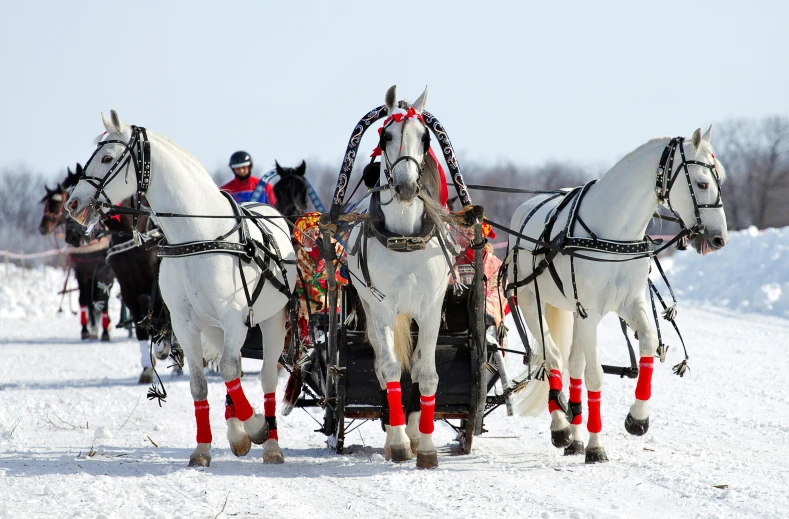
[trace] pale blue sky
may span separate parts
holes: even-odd
[[[344,147],[357,119],[382,102],[386,88],[396,82],[400,96],[414,100],[426,84],[430,87],[427,108],[442,121],[460,154],[476,161],[535,164],[554,159],[605,167],[649,138],[660,135],[689,135],[695,128],[729,118],[789,114],[789,2],[710,1],[706,2],[496,2],[492,1],[302,2],[24,1],[0,0],[0,168],[22,164],[51,173],[90,156],[92,138],[103,130],[99,113],[115,107],[126,122],[148,127],[175,140],[213,170],[239,148],[249,151],[260,166],[313,159],[339,166]]]

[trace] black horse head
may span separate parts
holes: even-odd
[[[76,185],[83,172],[82,166],[78,163],[76,172],[72,172],[69,167],[67,171],[67,176],[62,182],[58,183],[56,189],[51,189],[44,185],[47,193],[40,202],[44,204],[44,213],[39,228],[40,233],[43,235],[51,234],[59,226],[66,222],[67,214],[64,209],[69,190]]]
[[[307,212],[308,202],[308,184],[304,177],[307,164],[303,161],[297,168],[284,168],[275,162],[277,174],[279,175],[279,180],[274,187],[274,191],[276,198],[276,209],[284,215],[301,215]]]

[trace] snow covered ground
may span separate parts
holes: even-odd
[[[540,418],[507,417],[502,408],[490,415],[471,455],[459,455],[452,430],[438,423],[436,431],[440,468],[433,471],[418,471],[413,464],[397,465],[383,461],[383,435],[377,422],[366,424],[347,438],[348,454],[337,455],[328,449],[311,415],[299,409],[278,421],[286,465],[264,466],[257,446],[244,458],[236,459],[227,447],[223,417],[224,384],[217,376],[208,379],[214,442],[212,467],[197,470],[186,466],[194,444],[195,427],[187,377],[174,378],[162,371],[170,398],[162,407],[145,399],[146,387],[135,384],[140,370],[137,343],[116,332],[112,344],[79,341],[77,318],[68,312],[56,313],[63,276],[55,270],[22,272],[12,266],[8,276],[0,275],[0,517],[297,517],[552,517],[557,518],[786,517],[789,504],[789,378],[785,354],[789,339],[789,319],[717,308],[681,297],[678,321],[690,349],[690,373],[681,379],[671,374],[671,366],[681,360],[680,345],[667,325],[663,330],[671,347],[666,364],[655,366],[650,433],[640,438],[628,436],[623,426],[636,383],[607,375],[603,392],[603,431],[610,464],[586,466],[582,457],[566,458],[550,445],[547,414]],[[608,318],[600,328],[600,343],[604,363],[627,363],[627,355],[616,318]],[[245,359],[243,384],[252,404],[262,410],[262,392],[257,375],[261,363]],[[686,289],[690,281],[679,281],[685,258],[676,258],[673,286]],[[709,275],[717,257],[698,264]],[[519,359],[508,356],[517,374]]]

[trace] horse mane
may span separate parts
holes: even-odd
[[[714,165],[719,177],[718,180],[721,185],[725,180],[727,175],[726,170],[719,160],[714,155],[714,151],[711,144],[709,142],[702,140],[699,147],[699,153],[705,153],[713,157]],[[648,141],[627,154],[619,161],[616,163],[618,164],[639,153],[644,148],[654,144],[657,142],[662,142],[674,138],[666,136],[653,138]]]

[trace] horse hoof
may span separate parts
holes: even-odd
[[[244,423],[244,428],[248,435],[250,441],[255,444],[260,445],[266,441],[268,437],[268,426],[263,415],[255,414]],[[257,430],[250,431],[250,429],[256,427],[257,425]]]
[[[248,436],[244,435],[240,441],[234,443],[230,443],[230,449],[233,454],[237,457],[242,457],[247,455],[251,449],[252,444]]]
[[[157,352],[155,348],[154,349],[154,353],[155,357],[159,360],[166,360],[168,357],[170,353],[170,348],[169,344],[165,344],[161,351]]]
[[[629,412],[625,421],[625,428],[628,433],[635,436],[640,436],[645,435],[649,428],[649,418],[642,420],[637,419],[633,417]]]
[[[433,452],[423,453],[416,453],[417,459],[416,463],[418,468],[423,469],[432,469],[438,467],[437,452]]]
[[[564,453],[565,456],[580,455],[585,453],[585,449],[583,441],[578,440],[574,440],[570,445],[565,448]]]
[[[392,458],[392,451],[390,447],[386,446],[384,449],[384,453],[385,461],[390,461]]]
[[[270,439],[264,443],[262,456],[265,464],[284,464],[284,455],[276,440]]]
[[[138,380],[138,384],[149,384],[153,383],[153,368],[146,367],[143,370]]]
[[[570,426],[568,426],[561,430],[551,430],[551,440],[554,447],[558,448],[562,448],[570,446],[573,440],[572,437],[572,431]]]
[[[193,453],[190,457],[188,467],[210,467],[211,458],[210,454],[200,453]]]
[[[108,330],[105,329],[102,334],[101,337],[101,342],[110,342],[110,336]]]
[[[86,329],[84,328],[81,332],[81,338],[82,340],[86,340],[90,339],[90,332]]]
[[[396,446],[391,448],[391,460],[396,463],[400,463],[408,461],[413,458],[413,454],[411,452],[410,446]]]
[[[585,448],[585,464],[603,463],[609,461],[605,452],[604,448],[600,447],[592,448]]]

